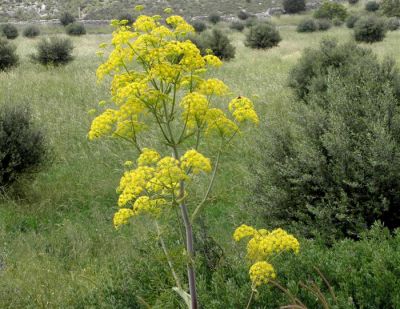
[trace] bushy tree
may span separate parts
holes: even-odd
[[[18,37],[19,33],[18,34],[18,30],[15,25],[10,24],[6,24],[1,27],[2,34],[8,39],[12,40]]]
[[[306,9],[306,5],[305,0],[283,0],[283,7],[286,13],[287,13],[291,14],[300,12],[305,10]]]
[[[86,34],[86,30],[84,25],[81,23],[72,23],[65,27],[66,32],[68,35],[77,36],[85,35]]]
[[[389,31],[395,31],[399,29],[400,27],[400,19],[396,17],[390,17],[392,18],[388,18],[386,22],[386,26]]]
[[[63,12],[59,19],[60,23],[64,26],[66,26],[75,22],[76,19],[75,18],[72,14],[68,12]]]
[[[71,40],[62,38],[54,37],[49,38],[44,38],[38,43],[36,47],[37,50],[36,54],[31,55],[31,59],[35,62],[39,63],[43,65],[55,65],[53,66],[65,65],[73,60],[72,52],[74,47]]]
[[[213,29],[212,32],[204,32],[200,35],[192,35],[188,37],[197,47],[201,51],[202,55],[206,55],[210,49],[214,55],[223,60],[229,60],[235,58],[235,48],[229,39],[222,31],[217,29]]]
[[[380,5],[383,12],[386,16],[393,17],[400,17],[400,0],[382,0]]]
[[[9,69],[18,65],[19,58],[17,54],[16,53],[16,47],[7,40],[3,38],[0,37],[0,71],[4,71]]]
[[[10,107],[6,106],[0,110],[0,187],[4,188],[10,185],[23,175],[30,174],[39,170],[46,160],[47,154],[47,149],[43,133],[33,123],[30,111],[26,107],[20,106],[14,106]]]
[[[221,16],[217,13],[213,13],[209,15],[208,19],[210,23],[215,24],[219,23],[221,20]]]
[[[378,2],[374,1],[368,1],[365,6],[365,9],[370,12],[374,12],[380,9],[378,8],[380,7]]]
[[[24,37],[30,38],[34,38],[40,35],[40,30],[37,26],[31,25],[25,28],[23,32]]]
[[[346,19],[347,15],[347,10],[342,4],[334,2],[326,1],[314,12],[314,17],[316,18],[333,20],[333,19],[337,18],[343,21]]]
[[[320,49],[307,49],[291,73],[289,84],[296,95],[298,102],[288,114],[288,118],[268,124],[259,143],[261,160],[259,165],[255,164],[256,180],[254,194],[253,207],[259,207],[270,225],[281,225],[293,230],[300,231],[309,236],[320,236],[328,240],[348,236],[357,238],[365,228],[380,220],[388,227],[393,228],[400,226],[400,76],[391,60],[380,62],[369,49],[362,48],[353,43],[338,45],[334,40],[322,42]]]
[[[131,14],[127,13],[123,13],[118,16],[118,20],[121,21],[125,20],[127,21],[127,25],[132,25],[135,21],[135,19]]]
[[[206,30],[207,28],[207,27],[206,23],[205,23],[201,21],[196,21],[192,22],[192,25],[196,32],[199,33],[200,33]]]
[[[245,20],[249,18],[250,16],[246,11],[242,10],[240,12],[239,10],[238,17],[240,20]]]
[[[251,27],[250,28],[246,36],[245,45],[251,48],[262,49],[266,49],[271,48],[278,45],[281,40],[282,40],[278,30],[274,25],[270,23],[265,22],[263,23],[259,23]]]
[[[229,27],[230,27],[230,29],[236,30],[240,32],[244,30],[245,26],[246,25],[242,22],[238,21],[234,22],[232,22]]]
[[[359,16],[355,15],[351,15],[347,17],[346,22],[346,26],[351,29],[354,28],[355,24],[359,18]]]
[[[328,19],[318,19],[317,22],[317,26],[319,31],[326,31],[330,29],[332,25],[331,21]]]
[[[318,26],[314,19],[304,19],[298,24],[297,29],[296,27],[297,32],[314,32],[318,30]]]
[[[356,41],[361,42],[365,42],[370,43],[382,41],[385,37],[387,29],[384,20],[375,16],[366,16],[361,18],[354,24],[354,36]]]

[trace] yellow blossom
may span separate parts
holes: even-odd
[[[205,157],[194,149],[188,151],[182,156],[181,161],[181,167],[184,169],[191,169],[192,174],[198,174],[201,172],[207,172],[207,173],[211,171],[211,164],[210,159],[209,159]]]
[[[252,122],[256,124],[258,124],[259,120],[257,115],[254,109],[253,103],[247,98],[245,97],[240,97],[233,99],[229,104],[229,109],[234,117],[239,123],[243,122],[247,120]]]
[[[134,213],[132,209],[122,208],[123,209],[119,209],[114,215],[113,221],[114,227],[118,229],[120,226],[126,224],[130,218],[134,216]]]
[[[275,279],[276,278],[276,274],[274,269],[272,265],[267,262],[263,261],[259,261],[261,262],[257,262],[251,266],[249,272],[250,278],[252,282],[253,287],[255,288],[263,284],[267,284],[271,279]]]
[[[155,164],[159,161],[161,157],[159,153],[153,149],[145,148],[142,151],[142,152],[137,160],[138,166],[146,166]]]

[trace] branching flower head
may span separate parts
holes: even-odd
[[[243,239],[248,238],[247,249],[247,258],[253,264],[250,268],[249,274],[254,288],[262,284],[268,283],[271,279],[275,279],[276,275],[273,266],[268,261],[274,256],[283,252],[291,251],[297,254],[299,252],[300,246],[298,241],[294,236],[279,228],[272,231],[271,232],[265,229],[256,230],[255,228],[243,224],[236,229],[233,235],[234,241],[240,241]]]

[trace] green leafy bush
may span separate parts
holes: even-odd
[[[32,60],[43,65],[52,65],[56,66],[69,64],[68,63],[73,60],[72,52],[74,47],[71,40],[66,38],[50,37],[52,38],[44,38],[36,45],[37,53],[31,56]]]
[[[343,20],[336,18],[335,17],[332,21],[332,24],[337,27],[339,27],[343,25]]]
[[[359,18],[359,16],[355,15],[350,15],[346,20],[346,26],[351,29],[354,28],[355,24]]]
[[[209,49],[212,51],[214,55],[223,60],[229,60],[235,58],[235,48],[232,44],[228,37],[219,30],[214,28],[211,32],[204,32],[198,35],[192,35],[188,37],[198,48],[201,52],[202,55],[206,55]]]
[[[83,24],[79,23],[72,23],[68,25],[67,25],[65,29],[66,29],[66,32],[68,35],[77,36],[85,35],[86,34],[86,30]]]
[[[33,122],[30,111],[25,107],[17,106],[11,107],[3,107],[0,111],[0,187],[4,188],[10,185],[23,175],[30,174],[39,170],[46,160],[47,152],[44,136],[41,130],[36,127]]]
[[[0,37],[0,71],[4,71],[9,69],[18,65],[19,58],[17,54],[16,53],[16,47],[9,42],[9,41],[5,39]]]
[[[375,1],[368,1],[365,6],[365,9],[370,12],[374,12],[378,10],[379,10],[379,3],[378,3]]]
[[[341,4],[335,2],[325,1],[314,13],[314,18],[334,20],[332,19],[337,18],[343,21],[346,19],[347,15],[347,11],[345,7]]]
[[[388,60],[380,62],[370,50],[359,47],[354,43],[339,45],[334,41],[323,41],[319,49],[308,49],[290,73],[289,86],[294,90],[298,103],[288,114],[287,123],[282,123],[282,118],[276,126],[268,125],[264,132],[264,142],[259,140],[261,163],[254,168],[257,180],[254,189],[252,207],[261,209],[270,224],[310,236],[320,236],[329,241],[345,236],[358,237],[365,228],[380,220],[388,227],[393,228],[400,226],[400,137],[400,76],[394,63]]]
[[[250,27],[249,31],[246,36],[245,45],[251,48],[262,49],[266,49],[271,48],[278,45],[281,40],[282,40],[279,32],[273,24],[264,22],[265,23],[260,23]]]
[[[207,25],[204,22],[200,21],[194,21],[192,24],[193,27],[197,33],[200,33],[206,30],[207,29]]]
[[[296,32],[314,32],[318,30],[318,26],[314,19],[303,19],[298,25],[296,30],[298,31]]]
[[[241,20],[247,20],[250,16],[246,11],[242,10],[240,12],[239,10],[238,17]]]
[[[249,28],[257,24],[258,22],[256,18],[250,18],[246,20],[245,25],[248,29]]]
[[[19,33],[18,34],[18,30],[14,25],[10,24],[6,24],[2,26],[1,30],[3,35],[8,39],[12,40],[18,37]]]
[[[232,29],[240,32],[244,30],[245,26],[246,25],[242,22],[236,21],[238,22],[232,22],[229,27]]]
[[[331,20],[325,19],[319,19],[317,22],[317,26],[319,31],[326,31],[330,29],[332,25],[333,24],[329,21]]]
[[[382,41],[385,37],[387,28],[386,27],[384,20],[375,16],[365,16],[367,17],[362,17],[355,23],[354,28],[354,36],[356,41],[361,42],[365,42],[370,43]]]
[[[396,17],[390,17],[392,18],[388,18],[386,22],[386,26],[389,31],[395,31],[399,29],[400,27],[400,19]]]
[[[356,4],[360,1],[358,0],[348,0],[349,4],[352,5]]]
[[[292,14],[300,12],[305,10],[306,9],[306,5],[305,0],[284,0],[283,3],[283,7],[286,13]]]
[[[220,22],[221,20],[221,16],[219,14],[215,13],[211,14],[210,14],[208,18],[209,22],[213,24],[216,24]]]
[[[29,38],[34,38],[40,35],[40,30],[37,26],[31,25],[25,28],[23,32],[23,36]]]
[[[400,17],[400,0],[382,0],[380,6],[383,12],[386,16],[393,17]]]
[[[63,12],[59,19],[60,23],[64,26],[66,26],[75,22],[76,19],[75,18],[72,14],[68,12]]]
[[[123,13],[118,16],[118,20],[121,21],[125,20],[127,21],[127,25],[132,25],[135,21],[135,19],[131,14],[127,13]]]

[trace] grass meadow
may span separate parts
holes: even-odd
[[[125,228],[117,232],[112,225],[112,217],[116,207],[117,195],[115,191],[122,172],[125,159],[135,160],[135,152],[129,145],[119,141],[107,140],[88,142],[87,135],[92,117],[88,115],[88,110],[95,107],[100,100],[108,98],[108,85],[96,83],[95,71],[101,60],[95,54],[99,44],[110,40],[110,34],[90,34],[73,39],[75,60],[65,67],[47,68],[30,62],[29,57],[39,39],[28,39],[20,36],[15,41],[20,59],[20,66],[9,72],[0,73],[0,104],[27,104],[32,110],[36,123],[45,130],[52,156],[48,166],[31,181],[20,181],[11,193],[4,193],[0,198],[0,308],[84,308],[91,298],[103,298],[104,285],[111,287],[116,283],[111,279],[115,272],[121,272],[129,280],[136,280],[138,274],[127,272],[124,265],[140,263],[145,265],[147,256],[160,254],[160,264],[163,255],[157,244],[155,234],[147,229],[148,222],[139,218]],[[228,33],[236,48],[236,57],[215,74],[240,95],[252,97],[261,120],[259,128],[249,132],[235,143],[224,156],[223,164],[210,202],[203,217],[210,229],[209,233],[223,248],[227,254],[236,255],[231,237],[235,227],[247,221],[256,226],[259,220],[251,214],[245,206],[252,180],[252,176],[249,168],[254,159],[255,135],[273,125],[277,127],[283,118],[290,117],[291,94],[286,85],[289,71],[299,58],[304,48],[317,46],[324,36],[336,37],[341,42],[351,39],[352,32],[343,26],[333,28],[327,32],[322,32],[299,34],[293,25],[284,25],[284,21],[279,19],[280,32],[283,39],[278,47],[266,51],[249,49],[244,46],[244,34],[232,31],[225,25],[220,26]],[[388,55],[400,62],[400,31],[388,33],[385,41],[369,46],[381,57]],[[108,296],[108,300],[103,303],[105,308],[113,308],[116,296]],[[162,279],[158,269],[150,276],[165,283],[167,279]],[[129,295],[134,292],[127,289],[125,293]]]

